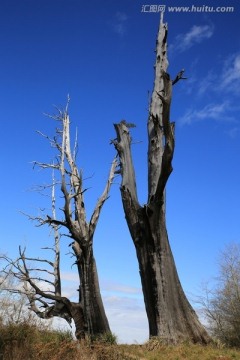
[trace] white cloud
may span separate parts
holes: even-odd
[[[121,22],[125,22],[128,18],[126,14],[121,12],[117,12],[116,15],[117,20]]]
[[[109,292],[112,293],[116,292],[124,294],[142,294],[142,292],[141,288],[127,285],[110,280],[102,280],[100,284],[101,291]],[[77,273],[73,273],[65,271],[61,272],[61,279],[63,283],[64,290],[69,289],[71,286],[72,290],[76,288],[78,288],[77,287],[79,283],[79,278]],[[69,286],[69,282],[71,283],[70,287]]]
[[[211,70],[205,77],[198,82],[197,86],[196,86],[198,90],[198,94],[201,95],[203,95],[207,93],[205,92],[209,90],[213,90],[216,88],[217,74],[214,74]]]
[[[107,296],[102,298],[103,300],[107,317],[109,321],[111,330],[117,337],[118,343],[129,343],[127,344],[137,343],[141,344],[147,341],[149,336],[148,331],[148,323],[145,310],[145,307],[142,299],[138,299],[125,296]],[[70,328],[66,321],[62,319],[58,318],[53,318],[53,327],[58,329],[65,330],[72,330],[74,336],[75,328],[73,321],[72,323],[72,328]]]
[[[142,299],[138,299],[129,297],[113,296],[105,297],[104,300],[106,311],[110,324],[112,331],[117,335],[119,343],[142,343],[148,340],[148,323],[145,311],[145,307]]]
[[[142,292],[141,288],[126,285],[111,281],[103,281],[101,284],[101,288],[104,292],[105,291],[113,293],[114,292],[118,292],[124,294],[142,294]]]
[[[240,127],[238,126],[231,128],[230,130],[226,131],[226,133],[230,138],[234,139],[234,138],[238,137],[238,136],[240,132]]]
[[[78,274],[76,272],[74,273],[75,272],[70,272],[62,271],[61,274],[61,279],[65,281],[76,282],[80,281],[79,280]]]
[[[195,25],[186,33],[177,35],[177,36],[172,47],[175,50],[182,52],[188,49],[197,43],[201,43],[203,40],[208,39],[213,35],[214,29],[213,25],[203,25],[201,26]]]
[[[116,33],[121,37],[123,37],[125,34],[127,29],[126,26],[126,22],[128,18],[126,14],[122,12],[117,12],[115,16],[115,18],[113,24],[113,28]]]
[[[199,80],[197,87],[199,95],[203,95],[207,92],[213,92],[218,93],[220,92],[226,94],[226,93],[231,94],[239,95],[240,91],[240,53],[239,53],[228,56],[225,61],[220,64],[220,69],[216,66],[208,72],[204,78]]]
[[[185,115],[180,118],[179,123],[182,125],[187,125],[191,124],[195,122],[206,120],[225,121],[234,121],[233,117],[229,116],[228,112],[230,107],[229,102],[225,101],[227,102],[209,104],[199,110],[195,110],[191,109],[186,112]]]
[[[190,109],[179,119],[179,123],[182,125],[190,124],[205,120],[212,120],[220,122],[227,122],[233,124],[225,133],[232,138],[235,138],[239,136],[239,122],[236,114],[239,113],[240,107],[235,97],[240,95],[240,53],[235,53],[225,58],[225,61],[223,61],[208,72],[204,78],[194,82],[194,86],[190,87],[192,92],[195,87],[195,94],[201,96],[203,95],[205,99],[210,96],[216,95],[214,101],[207,105],[199,109],[199,105],[194,109]],[[224,101],[218,100],[220,95],[222,100]]]
[[[240,78],[240,54],[235,54],[228,58],[225,64],[224,68],[222,72],[220,81],[221,89],[232,90],[240,90],[239,82]]]
[[[77,300],[79,296],[78,287],[79,289],[79,278],[77,273],[75,272],[67,272],[63,271],[62,273],[61,271],[62,292],[62,295],[67,297],[71,299],[73,301],[77,301]]]
[[[109,281],[103,281],[100,286],[103,293],[103,300],[110,325],[112,331],[117,335],[119,343],[144,343],[148,338],[148,323],[142,293],[142,289],[137,287],[108,280]]]
[[[142,343],[146,341],[148,337],[148,324],[145,309],[142,292],[141,288],[121,283],[116,282],[113,280],[104,280],[100,282],[100,287],[105,308],[112,332],[116,334],[120,343]],[[74,301],[77,293],[76,291],[78,284],[78,277],[76,273],[62,272],[63,290],[64,295],[69,297]],[[68,325],[63,322],[56,321],[53,323],[59,327],[65,327],[69,329]],[[73,327],[73,333],[74,331],[74,325]]]

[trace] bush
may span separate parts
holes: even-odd
[[[210,331],[215,338],[227,346],[236,347],[240,347],[240,244],[229,244],[221,254],[219,262],[219,275],[216,280],[216,284],[213,290],[209,290],[206,286],[205,292],[205,296],[201,299],[208,322]]]
[[[72,338],[69,332],[56,331],[52,331],[45,329],[38,328],[37,326],[25,322],[15,324],[13,323],[0,326],[0,359],[9,360],[17,360],[44,359],[50,359],[48,354],[51,354],[51,359],[53,359],[55,353],[59,353],[60,348],[64,347],[73,343]],[[74,355],[76,350],[72,350],[70,346],[67,352],[71,351]]]

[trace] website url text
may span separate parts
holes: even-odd
[[[234,12],[234,7],[232,6],[219,6],[217,7],[204,5],[200,6],[197,6],[193,5],[188,7],[180,6],[181,7],[174,6],[174,7],[163,5],[142,5],[142,9],[141,12],[148,13],[156,13],[168,11],[169,12],[175,12],[177,13],[182,12],[186,13],[187,12],[193,13],[196,12],[217,13],[228,13]]]

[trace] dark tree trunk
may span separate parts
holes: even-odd
[[[100,291],[99,284],[98,275],[95,260],[93,254],[92,247],[90,246],[83,250],[82,255],[80,266],[80,270],[81,288],[80,293],[81,297],[80,300],[83,305],[84,311],[84,317],[88,332],[90,336],[95,336],[109,332],[110,332],[110,328],[105,312]]]
[[[76,337],[78,340],[86,338],[85,337],[85,335],[87,330],[84,318],[83,307],[80,305],[82,304],[70,302],[69,311],[70,309],[71,318],[73,319],[75,326],[75,333]]]
[[[172,171],[172,161],[175,143],[174,134],[174,123],[170,123],[170,108],[173,84],[182,78],[183,70],[179,73],[173,82],[166,71],[168,66],[167,55],[167,26],[161,20],[157,42],[154,87],[149,111],[148,126],[148,203],[142,207],[139,203],[137,193],[135,175],[131,153],[131,137],[129,131],[130,126],[124,121],[114,125],[117,135],[117,139],[113,141],[118,153],[120,161],[120,169],[122,177],[121,190],[122,200],[126,219],[136,250],[139,266],[144,298],[149,324],[149,330],[150,336],[157,336],[166,343],[177,343],[185,340],[195,342],[206,343],[210,341],[210,337],[200,323],[195,312],[186,298],[180,283],[167,235],[165,213],[165,188],[169,177]]]
[[[180,283],[171,249],[169,244],[167,232],[165,224],[165,216],[164,212],[157,209],[152,213],[147,213],[144,207],[141,217],[141,226],[139,230],[138,240],[135,244],[139,265],[143,291],[147,314],[149,321],[149,332],[150,336],[157,336],[167,343],[177,343],[184,340],[188,340],[195,342],[207,343],[209,338],[206,332],[199,322],[195,312],[189,303],[184,293]]]
[[[72,302],[68,299],[60,296],[59,299],[47,314],[43,314],[45,318],[49,317],[58,316],[63,318],[70,323],[72,318],[76,327],[75,334],[77,339],[81,339],[90,336],[90,338],[95,338],[99,335],[111,332],[104,308],[100,291],[98,278],[97,269],[93,253],[92,246],[87,245],[84,249],[79,252],[79,247],[75,244],[73,248],[76,254],[77,259],[79,259],[78,264],[77,262],[80,281],[79,294],[79,303]],[[91,239],[88,243],[92,243]]]

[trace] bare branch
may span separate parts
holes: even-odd
[[[54,145],[56,142],[54,138],[53,139],[51,138],[47,135],[38,130],[35,132],[38,132],[36,133],[40,135],[49,141],[51,145]]]
[[[118,162],[116,156],[112,163],[108,179],[104,190],[96,205],[91,218],[89,225],[89,231],[90,237],[92,237],[94,233],[100,214],[102,207],[108,196],[115,174],[115,172]]]
[[[45,259],[35,258],[29,257],[25,257],[25,260],[28,261],[32,261],[37,262],[46,263],[52,267],[53,267],[53,262],[50,261]],[[37,269],[32,269],[35,270]]]
[[[33,166],[33,169],[36,165],[43,169],[47,169],[47,168],[51,169],[55,169],[59,170],[59,165],[55,164],[51,164],[43,163],[35,161],[32,162]]]
[[[61,286],[60,267],[60,235],[58,230],[58,226],[57,224],[53,224],[54,233],[55,247],[54,245],[55,253],[55,259],[53,267],[54,267],[54,282],[55,294],[61,296]],[[56,217],[56,208],[55,189],[55,185],[54,170],[52,176],[53,180],[52,195],[52,210],[53,218],[55,221]]]
[[[175,79],[173,80],[172,81],[172,85],[176,84],[179,80],[185,80],[188,78],[184,77],[183,76],[183,75],[185,71],[183,68],[177,75]]]
[[[19,263],[17,267],[17,268],[19,271],[21,277],[22,275],[22,280],[25,281],[30,285],[32,289],[34,289],[36,294],[48,299],[56,301],[61,300],[61,297],[53,295],[47,292],[41,290],[37,285],[32,279],[29,272],[26,262],[25,253],[25,249],[23,252],[19,247],[20,259],[22,261],[22,265],[21,267]]]
[[[76,164],[76,160],[78,151],[78,132],[76,128],[76,130],[75,141],[73,153],[73,159]]]
[[[82,185],[82,175],[78,171],[76,164],[72,156],[70,144],[70,131],[69,127],[70,123],[69,116],[65,110],[62,119],[63,126],[62,149],[60,167],[62,183],[61,190],[64,196],[65,203],[64,208],[64,212],[66,220],[69,230],[72,235],[74,239],[79,239],[79,241],[87,238],[88,230],[88,225],[86,221],[86,216],[84,204]],[[65,169],[65,159],[69,165],[70,171],[70,191],[68,191],[66,182]],[[71,201],[74,197],[74,202],[75,220],[72,219]]]
[[[38,227],[46,224],[54,226],[55,225],[59,226],[68,227],[66,222],[54,219],[48,215],[46,215],[46,218],[44,218],[39,216],[35,216],[35,217],[25,213],[21,211],[22,214],[28,217],[28,219],[34,221],[38,222],[38,225],[35,225]]]

